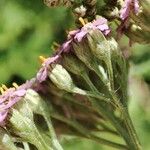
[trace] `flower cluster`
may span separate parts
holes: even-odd
[[[83,25],[84,26],[80,29],[74,30],[69,32],[68,36],[68,40],[61,46],[58,52],[59,53],[54,56],[46,59],[45,58],[41,56],[40,58],[42,61],[42,66],[38,73],[36,77],[37,81],[41,83],[41,82],[45,81],[48,75],[48,72],[50,68],[50,64],[51,64],[58,61],[62,52],[69,52],[71,50],[72,44],[73,41],[77,42],[81,42],[84,37],[86,37],[87,34],[92,31],[97,30],[101,31],[106,37],[110,32],[111,31],[107,23],[107,19],[101,17],[91,22],[90,22],[86,24],[82,18],[80,18],[80,20]]]
[[[68,36],[68,40],[62,45],[62,51],[67,52],[71,49],[71,43],[72,41],[81,42],[84,37],[86,37],[87,34],[91,31],[96,30],[100,30],[103,34],[107,36],[110,32],[111,31],[108,25],[107,21],[108,20],[102,17],[101,17],[97,19],[92,22],[90,22],[86,24],[82,18],[79,18],[79,19],[83,25],[84,26],[80,29],[74,30],[69,32]]]
[[[38,86],[36,87],[41,86],[37,84],[39,84],[47,79],[49,71],[50,71],[50,65],[53,63],[58,61],[61,56],[60,54],[63,52],[69,52],[73,41],[80,42],[81,42],[84,37],[90,32],[96,30],[100,30],[104,35],[108,35],[110,32],[110,30],[107,24],[107,20],[106,19],[101,17],[97,19],[92,22],[85,24],[84,20],[82,18],[81,21],[83,23],[83,27],[80,29],[79,29],[72,31],[69,32],[68,39],[60,48],[58,52],[55,56],[47,58],[47,59],[41,56],[40,57],[40,58],[42,62],[42,66],[38,72],[35,79],[33,79],[20,86],[14,85],[15,87],[8,89],[7,88],[7,87],[3,85],[2,89],[1,87],[2,95],[0,95],[0,125],[3,125],[8,113],[10,108],[15,104],[23,97],[25,96],[26,92],[27,89],[32,88],[33,84],[35,84],[35,82]],[[4,90],[5,88],[5,92]]]
[[[57,122],[63,131],[79,136],[91,139],[107,145],[108,144],[114,147],[125,149],[129,147],[132,149],[140,149],[140,145],[137,141],[135,132],[132,136],[131,129],[133,133],[134,131],[132,124],[128,119],[127,100],[127,74],[126,61],[121,52],[115,39],[108,36],[111,31],[107,23],[107,19],[100,17],[92,22],[87,23],[84,19],[80,18],[79,19],[83,26],[82,28],[75,30],[69,32],[67,41],[59,47],[59,49],[55,55],[46,59],[42,56],[39,57],[42,62],[42,65],[35,78],[20,86],[13,84],[14,87],[9,89],[3,85],[1,88],[2,95],[0,97],[0,126],[4,125],[9,111],[18,101],[22,101],[12,111],[12,115],[8,120],[13,129],[14,134],[32,144],[40,150],[47,150],[51,149],[62,150],[62,148],[57,140],[51,121],[52,116],[55,125]],[[102,130],[118,136],[124,138],[126,145],[116,143],[100,137],[93,133],[93,131],[100,131]],[[125,20],[130,13],[131,1],[127,1],[125,6],[122,11],[122,19]],[[34,117],[35,113],[41,116],[35,116],[39,119],[43,118],[47,127],[37,124],[35,126],[36,120]],[[134,8],[137,13],[137,7],[135,2]],[[40,88],[44,88],[45,93],[41,92]],[[107,125],[109,121],[114,127]],[[40,126],[40,130],[38,130],[38,126]],[[32,136],[28,136],[30,132]]]

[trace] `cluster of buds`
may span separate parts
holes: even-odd
[[[145,43],[149,43],[150,39],[150,31],[149,27],[150,23],[149,17],[148,17],[150,13],[149,10],[150,4],[149,0],[144,1],[140,0],[125,0],[121,5],[122,7],[120,11],[120,18],[122,21],[120,22],[122,22],[118,30],[118,31],[122,33],[123,32],[127,35],[132,42]]]
[[[48,68],[48,72],[45,74],[45,72],[40,72],[40,75],[44,74],[47,77],[41,82],[45,82],[48,84],[47,88],[49,87],[48,93],[50,93],[53,108],[61,107],[57,113],[52,116],[55,120],[57,125],[57,121],[60,121],[66,124],[64,131],[74,135],[83,137],[93,139],[101,143],[113,146],[119,148],[140,149],[140,144],[139,144],[128,113],[127,106],[127,67],[126,62],[118,46],[117,42],[113,38],[109,36],[110,30],[107,24],[107,19],[99,17],[92,22],[88,23],[83,18],[79,18],[83,26],[82,28],[69,32],[68,39],[60,48],[56,55],[51,58],[58,58],[50,63]],[[127,145],[118,144],[98,136],[92,132],[96,131],[99,132],[99,127],[104,131],[123,137]],[[115,130],[111,128],[108,124],[108,122],[114,126]],[[73,129],[69,131],[66,127],[68,125]],[[42,64],[45,66],[48,59]],[[90,120],[86,117],[87,115],[90,116]],[[82,109],[86,107],[86,112]],[[55,101],[52,101],[54,97]],[[134,136],[130,133],[134,133]],[[72,132],[75,130],[77,132]]]
[[[132,16],[133,21],[132,19],[131,26],[130,24],[128,31],[127,29],[127,34],[131,40],[139,43],[143,43],[145,44],[149,43],[150,39],[150,30],[149,25],[150,27],[150,21],[149,17],[150,13],[149,9],[150,7],[150,1],[148,0],[144,0],[146,1],[139,0],[139,2],[140,6],[141,6],[139,10],[139,14],[137,16],[133,15],[135,16]]]
[[[57,135],[66,134],[82,137],[94,140],[100,143],[121,149],[131,149],[140,150],[140,145],[137,139],[127,108],[127,69],[126,62],[116,41],[110,35],[110,29],[105,18],[99,17],[92,22],[88,22],[81,18],[79,18],[82,25],[82,28],[69,32],[67,41],[61,46],[56,54],[52,57],[47,59],[41,56],[42,66],[35,78],[20,86],[14,84],[15,88],[8,89],[4,86],[1,87],[2,93],[0,97],[0,118],[1,128],[5,128],[1,137],[2,141],[0,144],[6,147],[8,144],[4,139],[4,134],[9,139],[8,142],[17,149],[16,142],[20,143],[22,149],[26,149],[25,146],[30,147],[34,145],[38,150],[62,150],[55,133],[56,130]],[[103,138],[103,133],[106,132],[116,136],[121,137],[125,140],[126,144],[122,144]],[[5,134],[5,129],[9,133]]]

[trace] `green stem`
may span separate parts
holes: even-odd
[[[94,91],[98,93],[99,92],[95,86],[94,86],[89,77],[86,73],[82,75],[82,76],[89,86],[93,92],[94,92]]]
[[[34,127],[35,131],[34,141],[35,147],[36,145],[38,149],[41,150],[52,150],[52,149],[47,143],[44,139],[42,135],[41,135],[36,127]],[[35,143],[35,141],[36,141],[36,142]]]
[[[52,143],[54,150],[63,150],[62,146],[60,145],[57,139],[54,129],[52,125],[51,119],[49,116],[49,118],[45,116],[47,115],[44,115],[44,117],[46,121],[50,132]]]
[[[98,137],[94,135],[89,138],[90,139],[91,139],[99,143],[112,147],[123,150],[127,150],[127,146],[126,146],[122,144],[117,143],[107,140],[106,140],[100,137]]]
[[[134,150],[141,150],[142,149],[137,135],[134,127],[132,121],[128,112],[128,110],[123,109],[122,111],[125,125],[127,130],[128,135],[129,133],[130,138],[131,142],[130,140],[131,144],[131,148],[129,149]]]
[[[75,129],[81,134],[77,136],[79,136],[84,138],[91,139],[98,142],[99,143],[109,146],[122,149],[126,149],[126,146],[110,141],[99,137],[97,137],[94,135],[90,133],[89,132],[86,128],[79,124],[75,121],[73,121],[69,120],[62,116],[56,114],[52,114],[52,117],[66,123],[71,126]]]

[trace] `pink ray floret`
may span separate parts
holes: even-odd
[[[86,37],[86,36],[90,31],[95,30],[100,30],[106,37],[110,32],[111,31],[107,23],[107,19],[106,19],[102,17],[100,18],[99,18],[95,20],[92,22],[90,22],[86,24],[80,29],[74,30],[69,32],[68,39],[62,46],[62,50],[60,51],[68,52],[71,48],[71,43],[72,41],[81,42],[84,37]]]
[[[127,19],[129,16],[131,12],[132,12],[137,15],[139,11],[139,4],[138,0],[125,0],[124,3],[124,4],[120,12],[120,18],[123,20]]]
[[[17,102],[23,98],[26,93],[27,89],[31,88],[32,84],[33,86],[34,80],[29,80],[31,81],[28,81],[17,88],[14,88],[14,87],[7,90],[1,95],[0,96],[0,126],[3,126],[5,124],[5,120],[7,117],[9,111]]]

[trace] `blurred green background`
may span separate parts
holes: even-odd
[[[67,30],[73,26],[73,19],[71,15],[70,11],[64,8],[50,9],[44,5],[42,0],[0,0],[0,84],[4,83],[9,86],[15,81],[19,84],[23,83],[27,79],[32,78],[36,73],[40,65],[38,60],[38,56],[41,55],[48,56],[52,54],[51,49],[53,42],[63,43],[62,42],[65,38]],[[137,131],[139,135],[144,150],[150,150],[150,141],[149,143],[150,135],[150,50],[149,45],[142,45],[134,44],[129,53],[131,62],[130,65],[129,90],[130,102],[130,112]],[[65,150],[74,150],[78,149],[95,150],[109,150],[109,147],[103,147],[96,143],[86,140],[77,139],[75,138],[65,137],[62,139]],[[121,47],[126,51],[127,46],[123,39],[121,43]]]

